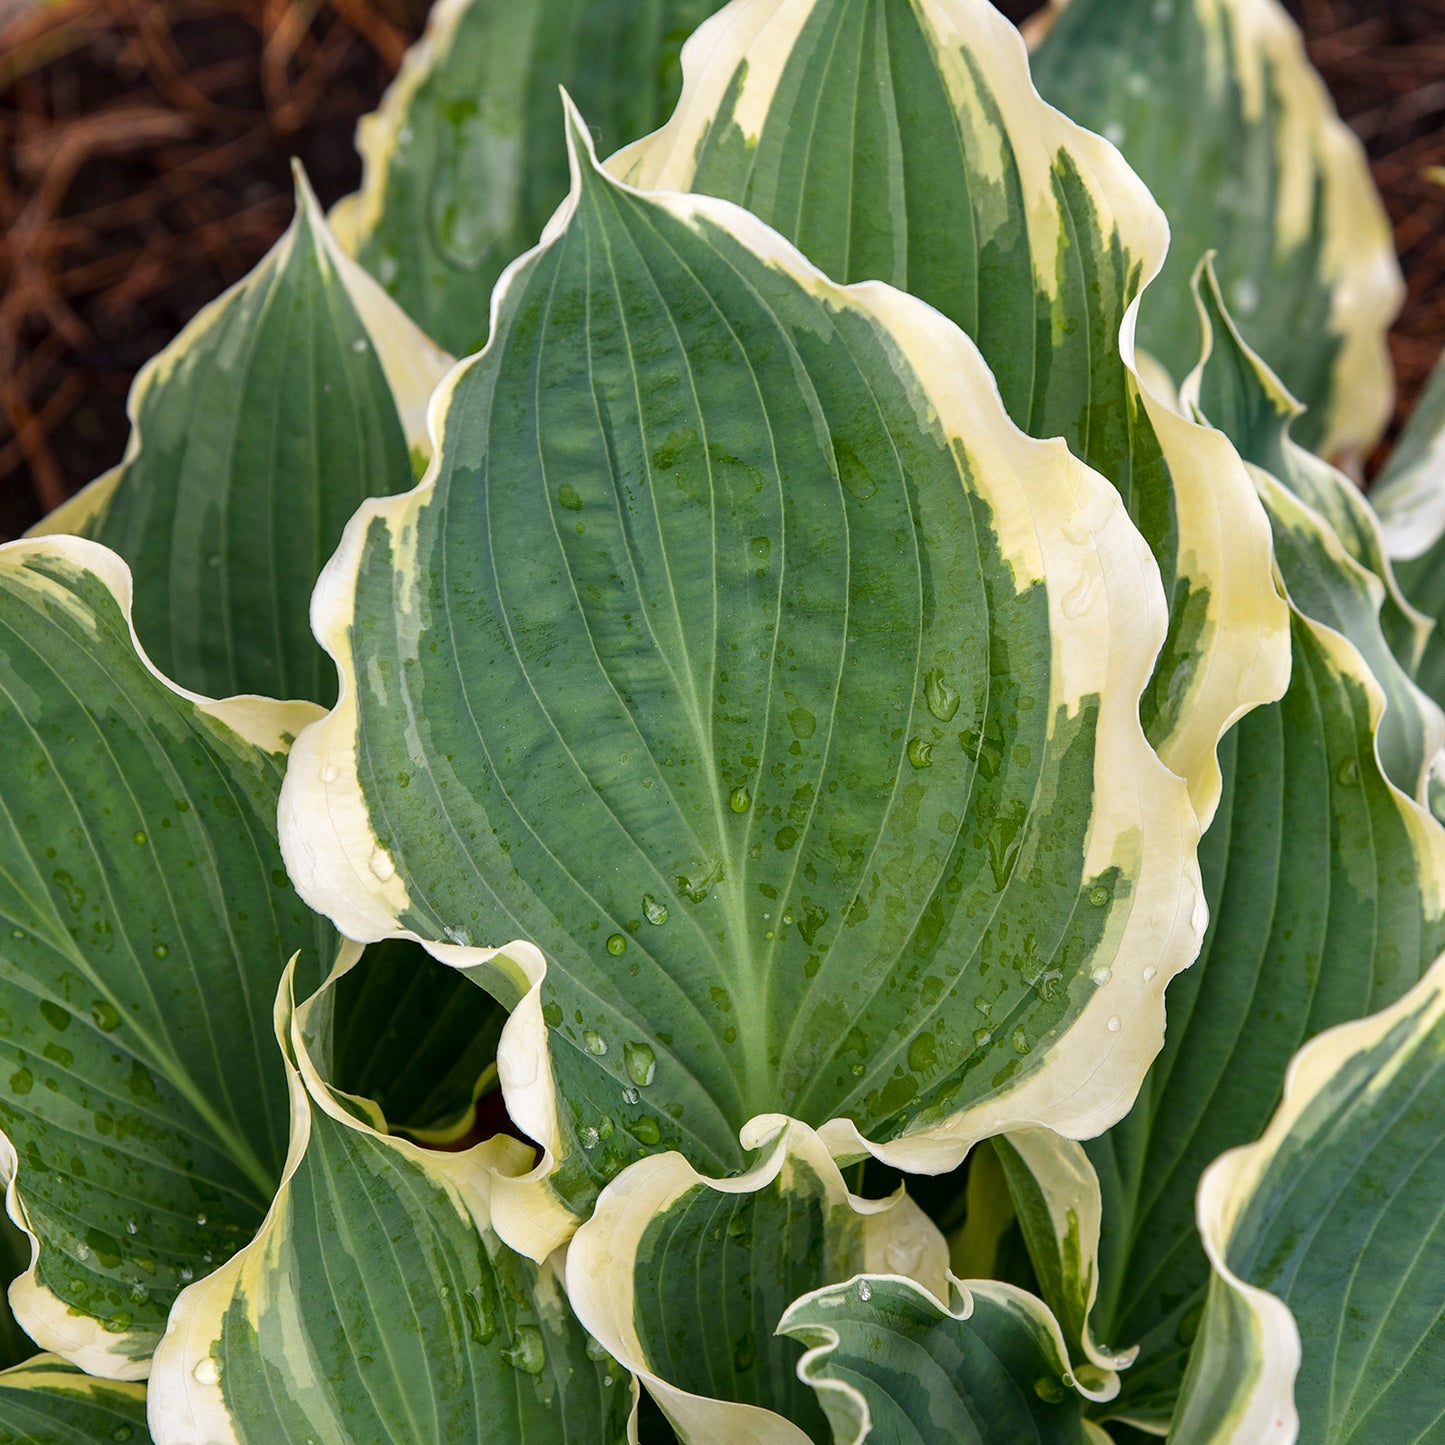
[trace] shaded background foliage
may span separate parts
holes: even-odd
[[[126,440],[125,397],[135,371],[170,340],[201,306],[252,268],[283,230],[291,211],[290,155],[300,156],[324,205],[355,188],[361,171],[351,140],[357,118],[373,108],[430,7],[423,0],[0,0],[0,539],[17,535],[84,483],[119,460]],[[1365,141],[1389,209],[1409,286],[1409,300],[1390,340],[1401,383],[1396,420],[1407,414],[1445,338],[1445,0],[1287,0],[1343,113]],[[1002,0],[1001,9],[1017,20],[1037,8],[1036,0]]]

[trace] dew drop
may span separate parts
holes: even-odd
[[[622,933],[615,933],[606,940],[606,948],[609,954],[616,956],[622,956],[627,950],[627,939]]]
[[[624,1044],[624,1061],[627,1074],[634,1084],[644,1087],[652,1083],[655,1073],[655,1053],[647,1044],[629,1042]]]
[[[454,927],[446,926],[443,930],[447,938],[454,944],[461,947],[470,947],[472,943],[472,937],[469,931],[463,927]]]
[[[750,808],[752,799],[750,794],[746,788],[741,786],[733,789],[730,795],[729,804],[731,811],[737,814],[746,813]]]
[[[1037,1396],[1047,1403],[1061,1403],[1066,1397],[1067,1391],[1062,1382],[1053,1377],[1043,1377],[1035,1381],[1034,1389]]]
[[[1103,885],[1095,885],[1089,892],[1088,898],[1091,905],[1098,907],[1103,907],[1110,901],[1111,893],[1108,887]]]
[[[133,835],[133,841],[136,845],[141,846],[145,845],[148,841],[148,835],[142,830],[137,830]]]
[[[611,1357],[605,1346],[589,1334],[584,1348],[587,1358],[599,1363],[608,1361]]]
[[[521,1372],[538,1376],[545,1366],[545,1347],[542,1334],[536,1327],[524,1325],[516,1328],[513,1346],[501,1352],[503,1359],[514,1368]]]
[[[1231,298],[1236,315],[1242,318],[1250,317],[1257,311],[1260,301],[1260,293],[1258,283],[1251,277],[1239,277],[1231,288]]]
[[[195,1222],[198,1227],[205,1227],[208,1222],[208,1216],[203,1212],[196,1215]]]
[[[163,959],[167,957],[169,952],[168,946],[163,943],[158,943],[152,948],[153,956],[158,959]]]
[[[365,353],[369,348],[367,339],[358,336],[352,343],[351,348],[353,352],[359,355]]]
[[[924,1245],[922,1239],[915,1239],[909,1240],[894,1240],[887,1245],[885,1252],[889,1272],[911,1276],[918,1267],[923,1255]]]
[[[1110,1032],[1117,1033],[1121,1028],[1121,1020],[1117,1015],[1109,1018],[1107,1024],[1107,1028]]]
[[[339,770],[335,764],[327,763],[323,768],[320,775],[323,782],[328,784],[336,781],[339,776]]]
[[[1108,983],[1112,977],[1112,969],[1106,965],[1102,965],[1091,972],[1091,979],[1094,984],[1101,987]]]
[[[630,1131],[639,1143],[650,1147],[656,1145],[660,1142],[661,1134],[657,1121],[649,1115],[642,1115],[632,1125]]]
[[[985,1028],[976,1029],[973,1035],[973,1039],[976,1046],[983,1047],[987,1045],[991,1040],[992,1036],[991,1031]]]
[[[194,1277],[194,1270],[188,1265],[181,1267],[178,1272],[179,1279],[184,1283],[190,1282]]]
[[[634,1087],[629,1085],[624,1089],[623,1094],[624,1101],[630,1105],[634,1105],[638,1103],[640,1098],[639,1091]]]
[[[208,1356],[197,1362],[193,1370],[193,1377],[200,1384],[204,1386],[213,1386],[219,1383],[220,1375],[219,1363],[212,1357]]]
[[[1031,1049],[1031,1044],[1024,1028],[1019,1027],[1014,1030],[1012,1037],[1012,1044],[1016,1053],[1022,1056],[1028,1054]]]
[[[909,741],[907,748],[907,754],[910,764],[916,769],[925,769],[932,765],[933,744],[916,737]]]
[[[390,855],[383,849],[378,847],[371,856],[369,865],[371,871],[376,878],[383,882],[389,881],[395,874],[395,864]]]
[[[95,1000],[91,1006],[91,1016],[97,1028],[104,1032],[110,1032],[117,1028],[121,1021],[121,1013],[110,1003],[103,1000]]]
[[[1350,756],[1343,761],[1337,772],[1337,779],[1341,786],[1354,786],[1358,784],[1360,776],[1360,772],[1358,760],[1355,756]]]
[[[866,1302],[870,1300],[872,1296],[872,1291],[870,1283],[867,1279],[860,1279],[858,1283],[857,1290],[858,1296],[860,1300]]]
[[[597,1129],[591,1126],[585,1126],[579,1132],[579,1140],[584,1150],[591,1150],[596,1147],[599,1141],[599,1135]]]
[[[598,1032],[591,1030],[586,1030],[583,1035],[584,1047],[589,1054],[599,1057],[607,1053],[607,1044]]]
[[[139,1229],[138,1222],[135,1218],[129,1218],[126,1223],[125,1227],[128,1234],[133,1236],[137,1234]]]
[[[659,926],[667,922],[669,914],[666,904],[658,901],[651,894],[643,895],[642,906],[644,916],[648,923]]]
[[[121,1442],[130,1441],[133,1437],[133,1430],[131,1426],[127,1424],[120,1424],[113,1432],[111,1438],[116,1441]]]
[[[805,740],[812,737],[816,730],[816,719],[813,713],[804,707],[799,706],[791,710],[787,715],[790,726],[794,734],[797,738]]]
[[[959,693],[947,682],[941,669],[934,669],[924,675],[925,699],[930,712],[941,721],[950,721],[957,713],[960,703]]]
[[[1150,982],[1158,975],[1158,969],[1152,965],[1148,965],[1143,971],[1142,977],[1145,982]]]

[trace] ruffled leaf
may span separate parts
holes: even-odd
[[[156,666],[185,685],[216,697],[251,692],[275,697],[334,698],[334,678],[307,625],[305,601],[354,508],[366,497],[405,490],[413,482],[413,456],[426,457],[425,404],[451,359],[431,344],[333,239],[310,188],[297,169],[295,221],[255,271],[207,307],[139,374],[129,399],[132,434],[124,461],[42,522],[36,533],[78,533],[115,549],[132,566],[136,626]]]
[[[799,1373],[816,1390],[839,1445],[935,1445],[943,1440],[962,1445],[1088,1445],[1108,1438],[1085,1420],[1057,1323],[1037,1299],[1004,1283],[948,1279],[948,1305],[919,1285],[898,1277],[865,1276],[806,1295],[788,1308],[779,1330],[809,1347]]]
[[[1199,1194],[1199,1224],[1216,1273],[1170,1441],[1185,1445],[1269,1445],[1275,1442],[1328,1440],[1353,1445],[1384,1441],[1415,1445],[1438,1438],[1445,1337],[1438,1282],[1445,1276],[1445,1110],[1445,965],[1443,958],[1409,994],[1379,1015],[1335,1029],[1304,1049],[1291,1067],[1283,1104],[1260,1141],[1222,1157],[1206,1174]]]
[[[485,963],[512,1004],[498,1062],[510,1113],[562,1171],[556,1187],[579,1207],[638,1150],[675,1147],[713,1174],[741,1165],[737,1134],[754,1115],[781,1111],[828,1130],[835,1148],[943,1168],[1004,1123],[1026,1117],[1089,1132],[1121,1114],[1160,1039],[1162,987],[1198,946],[1192,807],[1142,736],[1137,706],[1166,623],[1156,569],[1112,488],[1056,443],[1033,442],[1009,423],[976,350],[942,316],[889,287],[835,287],[750,215],[716,200],[632,192],[594,168],[576,119],[577,188],[546,241],[503,283],[493,340],[439,399],[440,459],[420,490],[362,510],[318,590],[313,616],[348,681],[341,704],[294,756],[283,811],[289,861],[307,896],[358,938],[411,932],[448,961]]]
[[[741,1440],[788,1445],[829,1440],[826,1416],[799,1369],[803,1347],[780,1328],[790,1303],[818,1288],[866,1273],[899,1276],[942,1294],[946,1276],[946,1244],[937,1230],[902,1191],[886,1201],[852,1197],[827,1150],[811,1130],[790,1121],[770,1120],[770,1139],[759,1129],[761,1156],[746,1173],[725,1179],[704,1178],[676,1154],[654,1156],[628,1168],[607,1188],[568,1248],[567,1293],[590,1332],[626,1367],[635,1372],[688,1445]]]
[[[285,1176],[264,1226],[252,1244],[177,1301],[151,1377],[151,1422],[161,1441],[235,1442],[404,1440],[420,1445],[495,1439],[526,1445],[621,1445],[628,1437],[636,1390],[624,1372],[588,1339],[571,1312],[555,1264],[535,1265],[508,1250],[491,1227],[492,1199],[527,1162],[530,1150],[502,1137],[460,1153],[431,1152],[371,1127],[352,1100],[333,1091],[316,1067],[315,1054],[327,1050],[335,978],[311,1001],[295,1010],[289,973],[276,1003],[276,1029],[288,1057],[292,1130]],[[354,949],[337,963],[341,975],[356,957]]]
[[[743,204],[796,243],[820,268],[841,283],[880,278],[938,307],[977,341],[1013,419],[1035,437],[1063,436],[1077,455],[1114,482],[1159,562],[1171,608],[1169,636],[1142,707],[1146,730],[1168,764],[1187,779],[1203,822],[1219,797],[1216,750],[1221,733],[1250,706],[1279,696],[1286,673],[1285,613],[1268,579],[1268,529],[1240,461],[1224,438],[1176,414],[1138,369],[1133,342],[1136,301],[1164,261],[1168,235],[1161,211],[1116,151],[1045,104],[1034,89],[1020,36],[985,0],[744,0],[709,21],[683,49],[684,94],[668,126],[611,159],[612,172],[643,187],[699,191]]]
[[[437,0],[422,40],[409,51],[379,110],[360,122],[357,140],[365,168],[361,190],[336,205],[330,218],[339,238],[425,331],[460,356],[477,350],[487,338],[489,297],[505,266],[532,244],[568,190],[567,158],[556,128],[557,86],[567,87],[610,148],[659,125],[672,108],[678,88],[677,54],[683,40],[720,0],[531,0],[521,8],[484,0]]]
[[[270,1044],[270,1000],[287,956],[304,949],[308,971],[334,949],[334,933],[301,904],[282,868],[274,813],[288,745],[317,708],[247,699],[213,703],[178,690],[152,670],[129,629],[129,575],[114,553],[72,537],[12,543],[0,552],[0,787],[0,998],[5,1038],[0,1093],[9,1212],[36,1240],[29,1270],[9,1291],[18,1319],[36,1340],[95,1373],[140,1378],[177,1290],[246,1243],[268,1206],[285,1156],[285,1078]]]
[[[1168,214],[1173,239],[1169,263],[1144,304],[1139,342],[1180,378],[1194,362],[1188,276],[1205,251],[1216,250],[1224,294],[1249,341],[1308,408],[1296,430],[1301,443],[1324,454],[1368,452],[1389,418],[1394,383],[1384,337],[1405,295],[1390,226],[1359,141],[1340,119],[1292,20],[1274,0],[1054,0],[1052,22],[1031,61],[1044,98],[1118,145]]]

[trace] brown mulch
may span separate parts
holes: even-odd
[[[358,116],[374,108],[407,43],[419,32],[427,0],[63,0],[34,7],[0,0],[0,538],[16,535],[79,486],[120,459],[127,435],[124,400],[135,369],[170,340],[198,308],[250,269],[280,234],[291,214],[290,157],[299,155],[325,205],[354,188],[360,175],[351,139]],[[1445,168],[1445,99],[1445,0],[1290,0],[1344,115],[1364,138],[1396,229],[1411,296],[1391,341],[1400,379],[1400,416],[1406,414],[1445,337]],[[1019,19],[1036,5],[1016,0],[1000,7]]]

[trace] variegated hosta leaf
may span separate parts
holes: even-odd
[[[130,395],[131,436],[125,460],[40,524],[37,533],[80,533],[117,550],[133,568],[136,627],[155,664],[182,684],[216,696],[247,692],[332,701],[335,677],[309,631],[304,601],[354,509],[366,497],[407,489],[414,476],[412,457],[426,455],[425,404],[450,360],[427,340],[331,236],[314,197],[298,169],[294,223],[255,271],[202,311],[171,345],[142,370]]]
[[[146,1422],[146,1393],[143,1385],[93,1377],[56,1355],[41,1354],[0,1373],[0,1437],[9,1445],[97,1445],[101,1442],[128,1442],[132,1445],[151,1445]]]
[[[756,1121],[760,1156],[747,1173],[723,1179],[704,1178],[677,1153],[654,1156],[628,1167],[599,1197],[596,1209],[568,1246],[567,1295],[588,1329],[652,1394],[687,1445],[746,1440],[763,1445],[802,1445],[830,1439],[824,1412],[797,1370],[803,1347],[777,1331],[790,1303],[820,1287],[866,1273],[903,1276],[941,1295],[946,1288],[947,1250],[941,1233],[902,1191],[887,1200],[863,1200],[850,1194],[825,1144],[807,1126],[776,1118]]]
[[[1097,1179],[1082,1146],[1067,1143],[1048,1130],[1022,1130],[991,1140],[991,1146],[1002,1167],[1043,1297],[1051,1305],[1079,1391],[1098,1403],[1115,1399],[1120,1389],[1118,1372],[1132,1365],[1136,1351],[1101,1348],[1093,1338],[1090,1317],[1098,1292],[1098,1258],[1102,1202]]]
[[[937,1445],[944,1441],[959,1445],[1081,1445],[1108,1439],[1085,1420],[1058,1327],[1046,1308],[1026,1292],[996,1281],[948,1281],[948,1305],[913,1281],[893,1276],[867,1276],[810,1293],[788,1307],[778,1330],[808,1347],[799,1373],[815,1390],[840,1445]]]
[[[330,1031],[335,979],[298,1011],[289,972],[276,1001],[276,1031],[287,1057],[291,1098],[291,1143],[282,1185],[258,1237],[217,1272],[181,1294],[156,1357],[149,1387],[151,1428],[162,1442],[405,1442],[415,1445],[494,1440],[526,1445],[621,1445],[627,1438],[636,1390],[628,1375],[587,1337],[567,1304],[557,1263],[533,1264],[508,1250],[491,1227],[493,1198],[531,1159],[528,1147],[502,1136],[462,1152],[436,1152],[379,1132],[362,1119],[365,1106],[333,1090],[316,1067]]]
[[[1204,330],[1204,358],[1183,384],[1182,402],[1225,430],[1251,468],[1271,522],[1277,562],[1292,603],[1302,614],[1339,632],[1357,648],[1384,691],[1387,705],[1376,742],[1386,773],[1401,790],[1422,801],[1431,764],[1445,742],[1445,715],[1414,683],[1405,668],[1417,660],[1430,626],[1400,595],[1372,511],[1349,479],[1293,442],[1289,430],[1300,408],[1261,359],[1245,345],[1224,305],[1211,264],[1205,263],[1192,280]]]
[[[1094,1131],[1123,1112],[1159,1040],[1163,984],[1192,957],[1200,932],[1190,800],[1142,737],[1136,706],[1165,626],[1156,568],[1111,488],[1058,444],[1034,442],[1009,423],[978,353],[940,314],[887,286],[835,287],[747,212],[708,198],[637,193],[611,180],[581,152],[573,198],[544,245],[509,276],[491,343],[439,399],[440,458],[416,494],[364,507],[318,590],[313,616],[348,680],[342,702],[295,755],[282,810],[289,861],[307,896],[359,938],[408,931],[463,963],[505,947],[522,1001],[504,1031],[498,1067],[512,1116],[565,1170],[557,1187],[579,1205],[640,1150],[675,1147],[714,1174],[741,1164],[737,1133],[754,1115],[781,1111],[827,1130],[838,1150],[941,1170],[1006,1121],[1046,1119],[1065,1131]]]
[[[507,1011],[463,974],[434,960],[420,945],[400,938],[371,944],[358,964],[336,980],[327,1077],[337,1089],[373,1100],[392,1131],[401,1130],[432,1144],[464,1137],[474,1125],[477,1098],[496,1085],[496,1048]]]
[[[1211,922],[1200,960],[1170,987],[1167,1040],[1129,1116],[1102,1136],[1081,1146],[1058,1140],[1053,1164],[1033,1163],[1046,1190],[1054,1176],[1076,1170],[1085,1152],[1102,1190],[1098,1299],[1089,1320],[1095,1338],[1114,1346],[1140,1346],[1137,1361],[1121,1376],[1122,1395],[1105,1411],[1158,1428],[1170,1419],[1205,1296],[1209,1270],[1194,1227],[1194,1195],[1201,1172],[1219,1153],[1258,1135],[1276,1103],[1294,1049],[1322,1030],[1385,1006],[1411,988],[1445,944],[1445,834],[1426,812],[1391,786],[1379,769],[1374,746],[1383,698],[1359,655],[1331,630],[1296,617],[1293,682],[1282,702],[1251,714],[1224,742],[1225,797],[1200,850]],[[1045,1288],[1044,1296],[1064,1318],[1068,1309]]]
[[[741,203],[779,230],[838,282],[884,279],[935,305],[976,339],[1015,421],[1035,436],[1063,436],[1075,453],[1114,482],[1159,560],[1171,606],[1170,635],[1142,709],[1146,730],[1168,764],[1188,780],[1204,822],[1218,799],[1217,740],[1235,717],[1284,690],[1286,614],[1268,578],[1268,528],[1239,460],[1225,439],[1174,413],[1134,370],[1132,304],[1163,262],[1168,237],[1163,215],[1115,149],[1039,100],[1018,33],[986,0],[740,0],[703,27],[684,49],[684,89],[677,113],[665,128],[612,158],[608,169],[640,187],[701,191]]]
[[[422,39],[410,52],[378,111],[362,120],[357,135],[365,169],[362,190],[339,203],[330,217],[338,237],[430,335],[459,355],[477,350],[487,338],[490,294],[505,266],[533,244],[568,189],[567,157],[556,127],[557,86],[567,86],[609,149],[653,129],[669,114],[678,92],[677,55],[683,40],[721,0],[533,0],[521,7],[501,0],[437,0]]]
[[[1404,296],[1391,230],[1358,140],[1341,122],[1292,21],[1276,0],[1054,0],[1052,24],[1033,54],[1033,72],[1042,95],[1075,119],[1117,143],[1168,214],[1173,238],[1169,262],[1144,304],[1138,340],[1180,377],[1193,365],[1194,328],[1187,277],[1205,251],[1216,249],[1224,293],[1250,342],[1309,408],[1297,429],[1301,443],[1325,454],[1367,452],[1389,417],[1394,384],[1384,338]]]
[[[38,1240],[38,1256],[9,1293],[18,1317],[34,1339],[96,1373],[142,1377],[176,1291],[246,1242],[266,1211],[286,1153],[285,1080],[270,1041],[270,1000],[288,954],[334,949],[334,933],[300,904],[282,866],[274,824],[282,767],[291,738],[319,709],[250,699],[211,703],[178,690],[151,669],[129,630],[129,575],[114,553],[75,538],[43,538],[0,548],[0,956],[0,1021],[4,1035],[0,1111],[9,1213]]]
[[[1440,625],[1445,615],[1445,364],[1443,360],[1436,368],[1370,498],[1381,519],[1386,545],[1406,596],[1435,624],[1415,674],[1420,684],[1438,702],[1445,706],[1445,634]]]
[[[1199,1189],[1199,1225],[1216,1272],[1171,1440],[1181,1445],[1269,1445],[1327,1440],[1345,1445],[1420,1445],[1440,1439],[1445,1322],[1441,1307],[1445,1262],[1445,963],[1443,958],[1407,996],[1373,1018],[1342,1026],[1306,1047],[1290,1068],[1284,1103],[1259,1141],[1213,1164]]]

